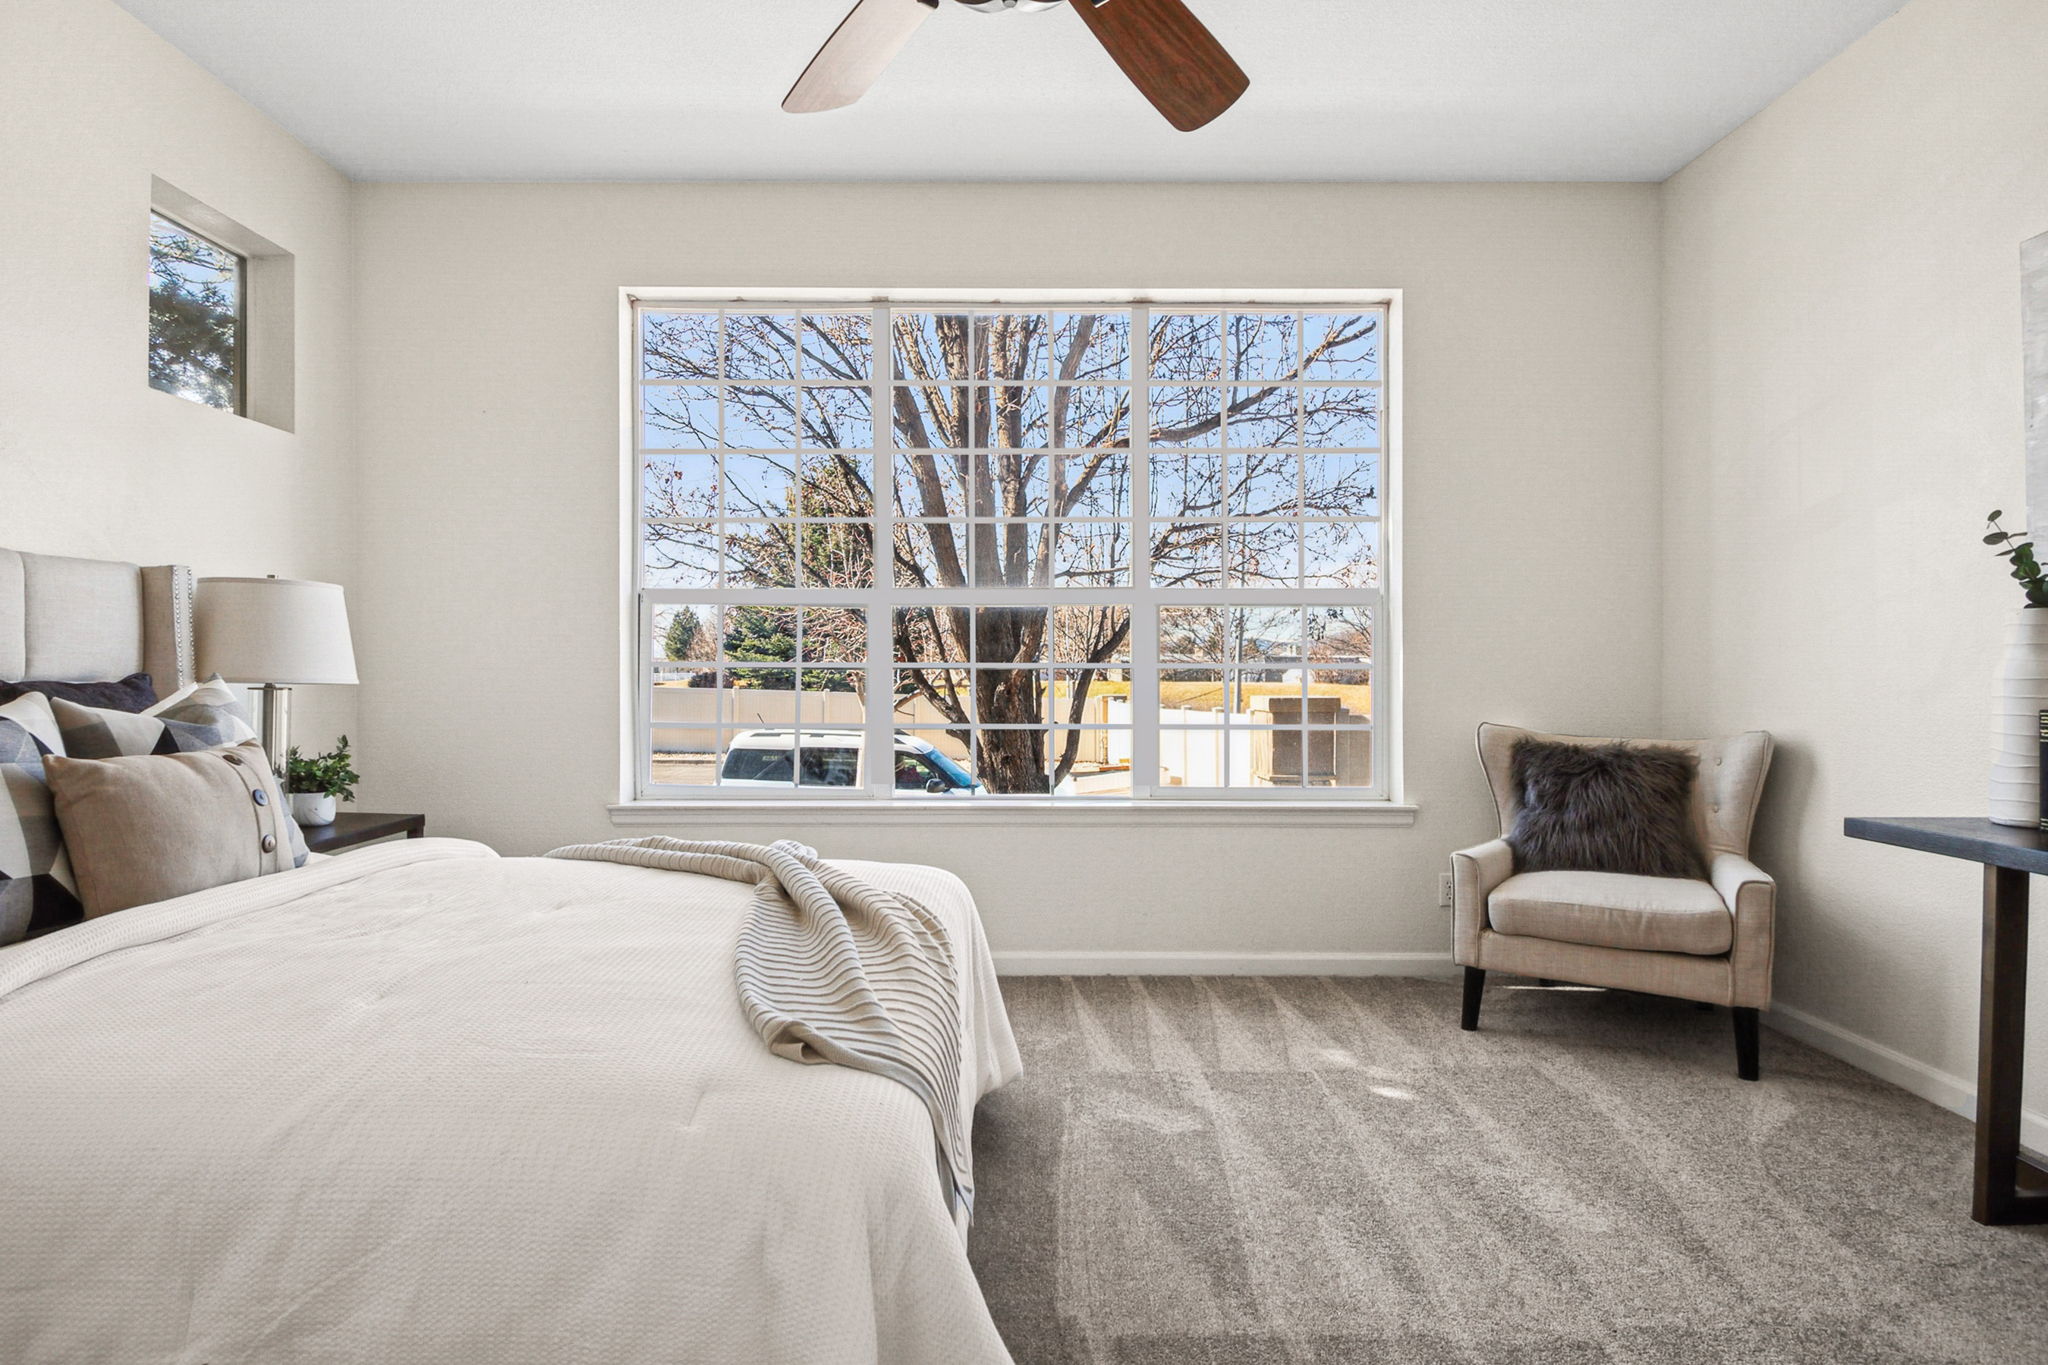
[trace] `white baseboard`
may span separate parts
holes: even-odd
[[[1766,1017],[1773,1028],[1961,1116],[1974,1120],[1977,1094],[1973,1081],[1943,1071],[1794,1007],[1776,1003]],[[2022,1110],[2021,1145],[2034,1152],[2048,1152],[2048,1116],[2033,1110]]]
[[[999,975],[1077,975],[1201,976],[1206,975],[1450,976],[1454,971],[1451,955],[1439,952],[1399,953],[1271,953],[1144,951],[997,952],[993,955]]]

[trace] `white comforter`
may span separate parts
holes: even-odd
[[[873,1074],[777,1059],[749,1029],[736,998],[732,957],[751,887],[690,875],[598,863],[498,858],[480,844],[424,839],[366,849],[299,870],[132,910],[0,952],[0,1360],[12,1365],[288,1365],[292,1362],[628,1365],[632,1362],[978,1362],[1007,1360],[944,1203],[928,1117],[909,1089]],[[964,1105],[1013,1077],[1019,1064],[971,899],[956,878],[930,868],[850,863],[860,876],[917,897],[945,918],[963,966]]]

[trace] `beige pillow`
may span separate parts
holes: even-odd
[[[52,756],[46,761],[47,779],[87,918],[291,868],[291,851],[285,827],[285,799],[257,743],[198,752],[87,760]]]

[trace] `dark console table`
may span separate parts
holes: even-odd
[[[2028,1159],[2020,1150],[2029,908],[2028,874],[2048,874],[2048,835],[2030,829],[2002,826],[1977,818],[1853,818],[1845,820],[1844,833],[1852,837],[1980,863],[1984,869],[1982,975],[1972,1218],[1984,1224],[2031,1224],[2048,1222],[2048,1170]]]

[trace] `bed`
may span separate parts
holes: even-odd
[[[742,1017],[732,960],[752,888],[711,878],[616,864],[501,857],[476,842],[428,838],[381,846],[110,915],[0,949],[0,1360],[11,1362],[604,1362],[1007,1361],[966,1258],[966,1213],[951,1211],[935,1165],[931,1117],[907,1088],[875,1074],[776,1058]],[[929,867],[844,863],[865,880],[919,899],[944,921],[959,965],[962,1109],[1018,1073],[1017,1056],[971,898],[955,876]],[[189,671],[189,573],[123,569],[71,575],[129,603],[107,613],[121,637],[64,622],[61,638],[90,644],[93,677],[119,677],[152,658]],[[0,562],[0,663],[9,638],[50,641],[49,610],[73,611],[75,595],[11,593]],[[28,651],[10,669],[51,661]]]

